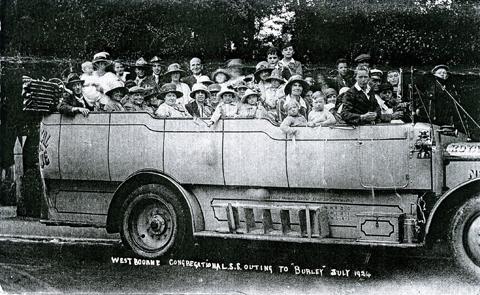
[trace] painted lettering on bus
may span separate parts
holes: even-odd
[[[40,164],[41,168],[45,168],[44,167],[49,165],[50,161],[47,150],[51,136],[47,131],[43,130],[42,129],[40,137],[39,152],[39,156]]]
[[[480,176],[480,170],[476,169],[470,169],[469,172],[469,177],[468,179],[470,180],[475,178],[479,178]]]

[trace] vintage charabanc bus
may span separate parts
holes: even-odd
[[[467,142],[465,136],[455,134],[452,130],[424,123],[382,124],[364,126],[298,127],[298,134],[293,138],[286,135],[276,126],[267,120],[245,119],[224,119],[209,128],[201,119],[157,119],[146,113],[92,113],[86,117],[79,115],[73,117],[55,113],[44,116],[41,126],[40,163],[49,223],[82,226],[105,227],[109,233],[120,233],[123,243],[140,256],[149,258],[166,256],[182,250],[196,237],[212,237],[304,243],[362,245],[405,248],[420,247],[440,238],[448,239],[456,262],[480,278],[480,144]]]

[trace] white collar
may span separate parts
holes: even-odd
[[[358,91],[361,91],[367,94],[368,93],[369,93],[371,89],[370,85],[367,84],[366,90],[363,90],[359,85],[357,81],[354,86]]]
[[[289,63],[295,63],[295,61],[293,57],[292,57],[289,62],[285,61],[282,57],[282,61],[281,59],[282,63],[288,64]]]

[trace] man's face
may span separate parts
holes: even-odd
[[[317,111],[323,111],[325,103],[323,98],[318,98],[313,101],[313,109]]]
[[[346,74],[348,70],[347,63],[339,63],[337,66],[338,73],[342,76],[346,75]]]
[[[447,79],[448,75],[447,70],[443,68],[439,68],[441,69],[436,70],[434,74],[435,76],[440,78],[443,79]]]
[[[369,75],[367,71],[363,70],[359,70],[358,72],[357,70],[356,76],[355,78],[357,83],[358,83],[361,88],[365,88],[367,85],[370,79],[369,80]]]
[[[391,72],[387,74],[387,81],[393,86],[397,86],[399,82],[399,73],[397,72]]]
[[[293,54],[294,54],[294,50],[292,46],[289,46],[285,48],[282,51],[282,55],[286,58],[292,58]]]
[[[117,63],[114,64],[114,69],[115,73],[120,74],[118,75],[122,75],[124,72],[124,68],[123,64],[117,62]]]
[[[277,64],[279,60],[279,58],[277,54],[268,54],[267,57],[267,61],[270,67],[275,67]]]
[[[161,71],[161,67],[160,63],[156,62],[154,64],[153,62],[152,69],[153,73],[156,75],[160,75]]]
[[[382,98],[385,102],[385,100],[389,100],[391,99],[393,94],[392,91],[393,90],[384,90],[379,93],[380,98]]]
[[[303,88],[302,84],[298,82],[294,82],[296,83],[293,83],[291,87],[291,91],[292,95],[300,96],[302,94]]]
[[[370,63],[368,62],[361,62],[357,64],[357,67],[366,67],[368,70],[370,67]]]
[[[171,92],[170,92],[165,95],[165,103],[170,106],[172,106],[176,104],[177,97],[175,93]]]
[[[371,80],[371,86],[375,92],[378,92],[379,91],[379,87],[381,83],[381,79],[379,79],[376,77],[372,77]]]
[[[290,105],[288,109],[288,115],[293,116],[298,116],[299,112],[299,108],[298,104],[295,103],[295,104]]]
[[[191,72],[195,75],[199,75],[201,72],[203,68],[202,63],[201,65],[201,60],[197,58],[195,58],[190,61],[190,68]]]
[[[145,77],[146,74],[145,69],[138,67],[136,69],[135,67],[135,72],[138,77],[141,78]]]
[[[81,95],[82,93],[82,84],[81,82],[77,82],[72,85],[72,89],[75,95]]]
[[[195,94],[195,100],[200,103],[203,103],[204,102],[206,97],[205,92],[201,91],[197,91]]]

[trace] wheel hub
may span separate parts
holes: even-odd
[[[160,215],[155,215],[151,218],[150,223],[150,227],[149,229],[155,234],[160,234],[160,235],[164,233],[166,229],[166,222],[164,218]]]
[[[470,253],[473,257],[472,258],[479,263],[480,263],[480,215],[479,215],[472,221],[467,231],[467,243],[468,249]]]

